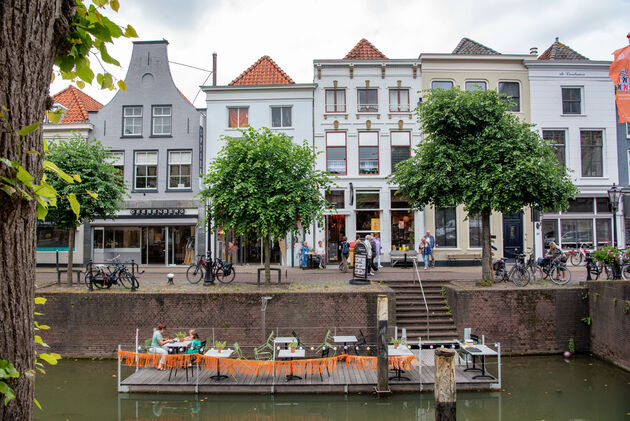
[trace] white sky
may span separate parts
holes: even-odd
[[[120,25],[131,24],[137,30],[140,40],[165,39],[169,41],[169,60],[211,70],[213,51],[218,53],[218,85],[226,85],[263,55],[268,55],[297,83],[307,83],[313,80],[312,59],[340,59],[364,36],[389,58],[416,58],[421,52],[450,53],[462,37],[468,37],[502,53],[528,54],[530,47],[537,47],[541,54],[556,38],[592,60],[612,60],[611,52],[627,44],[626,34],[630,31],[630,0],[522,0],[516,1],[494,0],[445,0],[441,1],[409,0],[187,0],[121,0],[120,12],[112,17]],[[172,64],[171,69],[176,85],[192,102],[208,73]],[[108,48],[110,54],[121,62],[120,69],[109,65],[108,70],[117,78],[124,79],[131,53],[132,41],[124,38]],[[88,86],[83,90],[105,105],[115,93]],[[70,84],[58,77],[51,87],[51,93],[56,93]],[[194,105],[205,108],[205,99],[200,92]]]

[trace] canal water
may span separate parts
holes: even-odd
[[[36,380],[36,396],[43,407],[43,411],[35,410],[35,420],[49,421],[82,420],[96,421],[103,420],[222,420],[264,421],[269,420],[297,421],[352,420],[434,420],[432,393],[400,394],[380,400],[370,395],[217,395],[117,394],[116,361],[64,360]],[[630,374],[598,359],[587,356],[575,356],[566,362],[561,356],[538,357],[503,357],[503,387],[501,392],[460,392],[457,396],[457,420],[480,420],[566,420],[595,421],[630,420]]]

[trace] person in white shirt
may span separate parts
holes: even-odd
[[[367,257],[368,275],[373,276],[375,275],[372,268],[372,261],[373,257],[372,248],[371,242],[373,237],[370,235],[366,235],[365,239],[363,243],[365,245],[367,253]]]
[[[320,268],[321,267],[325,269],[326,268],[325,263],[325,249],[322,242],[321,239],[318,243],[318,247],[316,249],[316,253],[319,259]]]

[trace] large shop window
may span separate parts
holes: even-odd
[[[358,112],[378,112],[378,89],[357,89],[358,95]]]
[[[469,248],[480,248],[482,245],[482,220],[480,215],[474,216],[468,215],[469,237]]]
[[[105,227],[102,229],[94,229],[93,242],[93,249],[140,249],[140,245],[141,229],[136,227]]]
[[[38,222],[36,229],[37,240],[37,250],[42,251],[54,251],[58,250],[63,251],[68,250],[68,244],[69,232],[67,228],[58,227],[53,224],[48,222],[40,223]]]
[[[611,227],[612,223],[612,219],[601,219],[597,218],[596,221],[597,246],[601,246],[610,245],[612,242],[612,229]]]
[[[409,112],[410,109],[409,104],[409,89],[389,89],[390,103],[390,112]]]
[[[346,157],[346,132],[326,132],[326,145],[327,167],[328,173],[344,175],[347,172]]]
[[[456,207],[444,207],[442,208],[436,209],[435,218],[435,239],[437,244],[441,247],[457,247],[457,235],[456,212]]]
[[[548,250],[550,242],[554,242],[559,246],[558,235],[558,222],[557,218],[552,220],[543,220],[542,225],[542,231],[544,248]]]
[[[135,151],[135,189],[157,189],[157,175],[158,151]]]
[[[499,82],[498,89],[499,93],[504,94],[513,101],[513,103],[509,111],[518,112],[520,111],[520,86],[518,82]]]
[[[391,171],[393,172],[397,164],[410,158],[411,154],[411,132],[407,131],[395,131],[390,133],[391,145]]]
[[[158,106],[153,106],[152,111],[152,135],[157,136],[167,136],[171,135],[172,131],[172,117],[171,106],[169,105],[167,106],[162,105]]]
[[[342,190],[331,190],[326,193],[326,200],[336,209],[342,209],[345,207],[344,202],[344,191]]]
[[[409,246],[410,250],[414,248],[414,243],[415,239],[414,232],[414,214],[407,199],[397,194],[397,190],[392,190],[390,194],[391,212],[391,223],[392,247],[399,249],[403,246]]]
[[[169,189],[191,189],[191,173],[192,151],[170,151],[168,159],[169,161]]]
[[[563,130],[543,130],[542,135],[543,139],[548,140],[559,162],[564,166],[566,161],[565,155],[566,141],[566,132]]]
[[[363,233],[376,232],[380,231],[380,193],[377,191],[358,191],[355,193],[356,209],[356,230],[358,234]]]
[[[142,136],[142,106],[123,106],[123,136]]]
[[[359,174],[379,174],[379,145],[378,132],[358,132],[359,144]]]
[[[346,97],[344,89],[327,89],[325,94],[326,112],[327,113],[346,112]]]
[[[580,130],[581,144],[581,153],[582,175],[584,177],[603,177],[603,132],[600,130]]]
[[[248,127],[248,107],[232,107],[228,109],[228,128],[241,128]]]
[[[593,233],[593,219],[561,219],[561,247],[567,248],[568,247],[577,247],[579,243],[585,243],[592,247],[594,238]]]

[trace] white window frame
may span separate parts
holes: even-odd
[[[139,105],[131,105],[127,106],[122,106],[123,112],[123,120],[122,137],[141,137],[143,130],[143,106]],[[139,126],[139,133],[126,133],[127,123],[127,119],[130,119],[130,122],[134,122],[138,119],[140,123]],[[127,110],[135,110],[139,109],[140,111],[139,115],[133,114],[127,115]],[[136,127],[136,124],[132,124],[131,127]]]
[[[167,190],[190,190],[192,187],[192,150],[169,150],[167,158],[168,174],[168,179]],[[188,181],[188,187],[183,184],[179,184],[175,187],[171,187],[172,169],[173,166],[178,166],[180,170],[180,174],[176,176],[182,179],[181,170],[182,166],[189,166]],[[188,154],[188,161],[184,162],[181,157]],[[173,159],[176,154],[179,156],[179,159]]]
[[[579,116],[584,115],[584,91],[583,86],[561,86],[561,114],[564,116]],[[564,108],[564,97],[563,93],[564,89],[579,89],[579,98],[580,96],[579,105],[580,109],[578,113],[565,113]]]
[[[389,113],[410,113],[410,88],[389,88]],[[407,95],[407,103],[400,103],[400,95],[401,91],[406,91]],[[392,102],[392,93],[397,91],[397,96],[398,102]]]
[[[134,153],[133,182],[134,186],[134,190],[147,191],[154,191],[158,189],[159,175],[158,171],[159,155],[158,151],[154,150],[135,150]],[[142,176],[147,179],[147,185],[149,177],[154,178],[148,175],[148,166],[156,166],[156,173],[155,177],[156,181],[156,187],[147,187],[137,188],[137,168],[141,165],[147,167],[146,175]],[[155,160],[150,162],[149,163],[147,157],[151,155],[155,155]],[[143,156],[145,157],[144,162],[139,162],[139,156]]]
[[[249,127],[249,107],[247,106],[228,106],[227,109],[227,128],[229,129],[236,130]],[[230,110],[232,109],[237,109],[238,111],[237,126],[235,127],[231,127],[230,124]],[[241,116],[242,110],[245,110],[245,112],[247,116],[247,124],[246,126],[242,126],[240,125],[241,121]]]
[[[380,149],[379,145],[380,141],[380,133],[377,131],[358,131],[358,147],[359,169],[359,175],[372,175],[372,176],[380,174]],[[376,149],[377,154],[376,159],[376,173],[362,172],[361,165],[361,148],[363,147],[377,148]]]
[[[347,93],[345,88],[326,88],[324,91],[324,97],[325,113],[347,113]],[[330,91],[334,92],[334,102],[331,104],[328,103],[328,92]],[[337,103],[339,93],[343,93],[343,103]]]
[[[519,93],[518,100],[519,98],[518,105],[518,109],[516,110],[507,110],[510,112],[522,112],[522,95],[521,82],[516,80],[499,80],[497,84],[497,92],[501,93],[500,91],[500,87],[501,83],[513,83],[517,84],[518,88],[518,95]]]
[[[276,129],[282,129],[293,128],[293,106],[280,105],[278,106],[271,106],[270,109],[270,114],[271,128]],[[280,126],[274,126],[273,123],[273,113],[274,109],[279,109],[280,111],[280,118],[281,122]],[[285,108],[290,110],[290,116],[291,124],[289,125],[285,125],[283,114],[283,109],[286,109]]]
[[[333,132],[326,132],[326,171],[329,171],[328,158],[328,148],[344,148],[344,155],[345,171],[342,173],[331,173],[339,176],[348,174],[348,157],[347,132],[335,131]],[[343,135],[343,141],[341,141],[341,136],[338,135]]]
[[[172,135],[172,105],[152,105],[152,136],[168,136]],[[161,121],[162,130],[164,130],[164,122],[168,119],[168,123],[169,131],[164,131],[158,132],[156,129],[156,122],[157,120]],[[156,109],[163,109],[168,110],[168,114],[156,114]]]
[[[437,89],[450,90],[454,88],[455,84],[453,80],[440,79],[436,79],[431,81],[431,89]],[[451,85],[449,89],[439,88],[434,87],[435,82],[436,83],[450,83]]]

